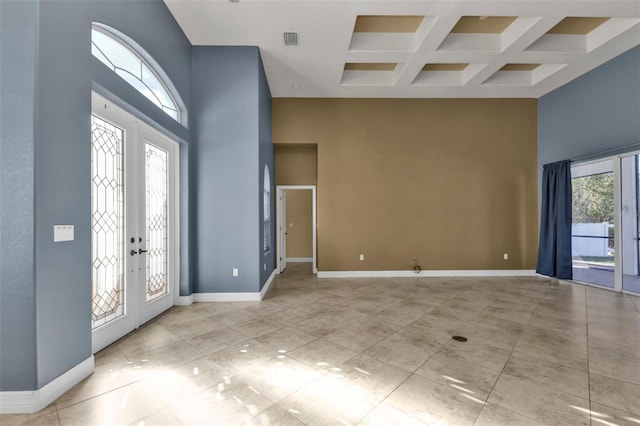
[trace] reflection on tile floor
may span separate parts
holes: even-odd
[[[267,299],[258,303],[201,303],[173,309],[96,355],[96,372],[40,413],[29,415],[2,415],[0,421],[3,426],[28,424],[47,425],[297,425],[304,424],[419,425],[550,425],[565,424],[640,425],[640,299],[585,286],[539,278],[444,278],[316,279],[307,264],[292,264],[275,281]],[[465,344],[451,340],[453,334],[469,338]]]

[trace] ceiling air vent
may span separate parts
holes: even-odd
[[[298,44],[298,33],[296,32],[285,32],[283,33],[284,37],[284,45],[287,46],[297,46]]]

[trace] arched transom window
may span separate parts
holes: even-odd
[[[175,97],[161,77],[165,73],[157,66],[152,66],[151,61],[144,58],[151,58],[142,49],[128,42],[114,30],[101,24],[94,23],[92,27],[92,54],[103,63],[126,81],[138,91],[176,121],[181,122],[181,110]]]

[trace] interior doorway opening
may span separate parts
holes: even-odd
[[[277,273],[285,272],[288,263],[310,263],[313,274],[318,273],[317,264],[317,238],[316,231],[317,227],[316,212],[316,185],[278,185],[277,190],[276,221],[277,237]]]

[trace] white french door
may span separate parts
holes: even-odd
[[[96,352],[173,306],[177,277],[177,259],[178,221],[177,210],[178,184],[177,143],[93,92],[91,122],[92,142],[92,349]]]

